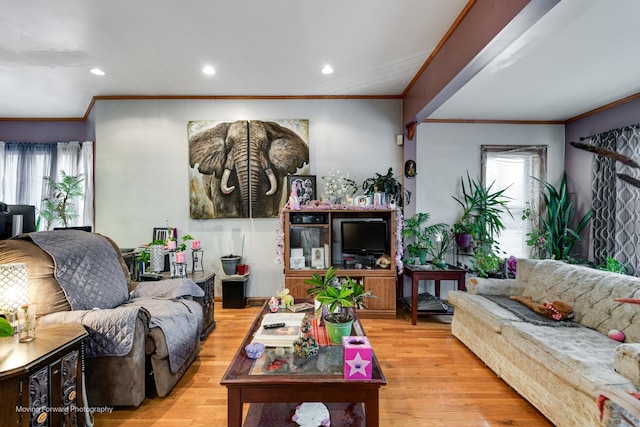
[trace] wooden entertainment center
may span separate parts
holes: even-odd
[[[338,276],[348,276],[355,280],[361,280],[366,291],[369,291],[378,298],[371,298],[367,300],[368,309],[359,311],[359,317],[385,317],[394,318],[396,314],[396,294],[397,272],[395,261],[396,251],[396,227],[397,209],[356,208],[348,206],[343,209],[322,210],[318,209],[284,210],[284,264],[285,284],[294,298],[308,299],[306,289],[310,286],[303,283],[315,273],[324,275],[329,265],[337,269]],[[364,221],[383,222],[387,224],[387,247],[391,262],[388,268],[377,268],[375,261],[377,257],[365,255],[345,258],[342,253],[341,226],[342,221]],[[292,257],[292,248],[296,254]]]

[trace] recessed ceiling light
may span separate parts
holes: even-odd
[[[333,73],[334,70],[333,69],[330,65],[325,65],[323,69],[321,70],[323,74],[329,74]]]
[[[215,73],[215,71],[213,67],[211,66],[205,66],[202,70],[203,73],[209,75],[214,75]]]
[[[105,72],[98,68],[92,68],[89,70],[92,74],[100,76],[104,76],[105,74]]]

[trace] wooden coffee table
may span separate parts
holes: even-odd
[[[255,360],[247,357],[244,349],[252,340],[254,334],[260,326],[262,317],[267,313],[268,308],[266,303],[262,310],[253,323],[220,383],[228,388],[228,426],[241,427],[243,420],[243,403],[292,403],[299,404],[303,402],[363,402],[366,426],[379,426],[379,388],[387,383],[374,352],[372,380],[344,380],[342,370],[342,360],[340,346],[321,347],[321,354],[308,359],[311,365],[325,365],[329,358],[334,358],[333,363],[334,369],[330,369],[320,372],[311,371],[306,373],[297,372],[293,373],[286,369],[281,373],[270,372],[265,375],[265,370],[258,367],[265,367],[265,357]],[[363,336],[365,333],[359,320],[356,315],[351,335]],[[313,363],[313,359],[323,356],[323,351],[327,351],[322,363]],[[340,361],[335,360],[337,354]]]

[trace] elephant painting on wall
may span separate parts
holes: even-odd
[[[210,218],[244,218],[277,217],[287,198],[285,178],[289,174],[307,174],[309,165],[308,120],[258,121],[241,121],[231,122],[193,121],[188,124],[191,177],[190,217],[195,219]]]

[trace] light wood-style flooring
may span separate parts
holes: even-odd
[[[413,327],[406,316],[395,319],[363,319],[362,321],[387,380],[387,386],[380,388],[380,412],[381,426],[447,426],[464,427],[523,426],[532,427],[553,425],[532,406],[501,380],[472,353],[451,335],[448,317],[420,318],[417,325]],[[95,426],[227,426],[227,389],[218,384],[260,307],[241,309],[223,309],[220,302],[215,302],[216,327],[204,342],[200,355],[167,398],[147,398],[139,408],[116,408],[113,413],[95,415]]]

